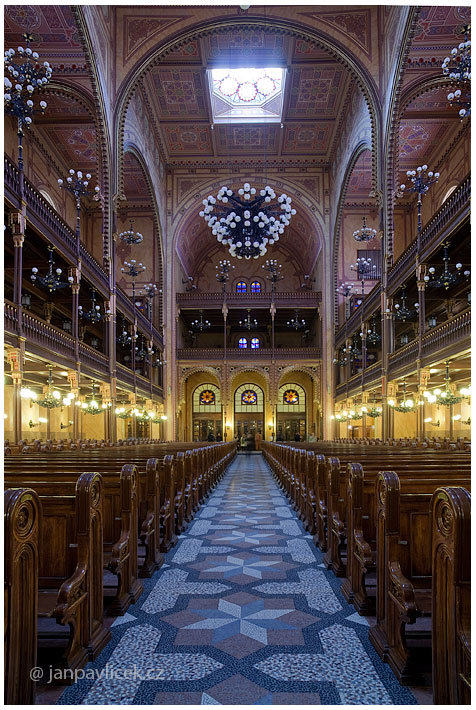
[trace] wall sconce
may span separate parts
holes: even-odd
[[[424,421],[425,423],[430,424],[433,426],[439,427],[440,425],[440,421],[433,422],[431,417],[427,418],[425,418]]]
[[[70,426],[73,425],[73,421],[71,420],[66,424],[60,423],[60,429],[66,429]]]
[[[161,417],[160,417],[162,421],[166,421],[168,419],[167,415],[163,414],[165,415],[161,415]]]
[[[270,421],[268,423],[268,429],[271,431],[273,428],[273,423],[274,422]]]
[[[26,293],[21,295],[21,305],[24,307],[29,308],[31,304],[31,298],[30,294]]]

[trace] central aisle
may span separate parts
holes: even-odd
[[[323,568],[321,556],[277,485],[261,455],[238,455],[219,485],[154,577],[144,581],[144,592],[138,603],[112,624],[112,641],[95,662],[86,667],[90,676],[95,668],[97,679],[84,679],[65,691],[58,702],[68,704],[417,704],[412,692],[399,685],[388,667],[381,662],[368,640],[368,625],[344,600],[339,590],[341,582]]]

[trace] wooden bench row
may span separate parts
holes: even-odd
[[[459,495],[469,502],[470,476],[470,457],[462,449],[454,452],[397,449],[383,445],[374,447],[329,443],[287,445],[263,442],[264,453],[279,483],[288,496],[304,525],[314,536],[314,541],[324,553],[324,563],[338,576],[344,577],[342,588],[345,597],[361,615],[377,615],[377,625],[371,628],[370,638],[382,658],[388,662],[398,679],[405,684],[422,684],[423,659],[433,651],[434,669],[436,654],[440,653],[439,641],[431,643],[431,625],[438,622],[439,614],[432,610],[434,588],[435,560],[432,566],[432,528],[436,524],[431,513],[432,499],[442,490],[465,491]],[[453,653],[453,670],[459,678],[462,666]],[[447,614],[454,616],[458,611],[448,602]],[[440,591],[439,605],[444,601]],[[468,644],[464,658],[469,657]],[[465,570],[469,582],[469,566]]]
[[[33,453],[29,455],[5,457],[5,534],[7,545],[5,560],[6,608],[6,702],[22,704],[33,702],[34,690],[28,673],[37,663],[76,670],[95,658],[108,642],[110,634],[104,623],[104,614],[123,614],[142,594],[141,577],[150,576],[163,563],[163,553],[170,549],[223,474],[236,453],[236,443],[212,443],[199,448],[178,444],[131,447],[125,450],[107,449]]]

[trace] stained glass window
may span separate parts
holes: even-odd
[[[257,394],[255,391],[251,390],[245,390],[242,394],[241,399],[243,404],[252,405],[257,403]]]
[[[212,69],[213,89],[215,94],[232,104],[242,105],[242,104],[258,106],[281,90],[283,69],[245,68],[243,69]]]
[[[242,281],[241,281],[237,283],[236,288],[236,292],[239,293],[246,293],[247,291],[247,286],[246,282]]]
[[[251,349],[259,349],[260,345],[260,341],[259,338],[252,338],[251,341]]]
[[[261,291],[261,283],[257,281],[253,281],[251,284],[250,291],[251,289],[251,293],[260,293]]]
[[[207,405],[214,404],[215,402],[215,393],[209,390],[203,390],[200,394],[200,404],[203,405]]]
[[[248,342],[246,338],[240,338],[238,342],[238,347],[241,348],[247,348],[248,344]]]
[[[299,396],[297,391],[292,389],[291,389],[284,391],[283,398],[283,403],[286,404],[299,404]]]

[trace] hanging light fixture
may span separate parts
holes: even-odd
[[[395,319],[403,322],[415,320],[418,315],[419,309],[419,304],[417,303],[414,304],[414,309],[408,308],[406,304],[406,289],[404,284],[401,290],[401,304],[397,303],[395,305],[395,310],[394,315]]]
[[[135,359],[142,362],[143,361],[147,363],[148,361],[148,349],[145,347],[144,342],[144,337],[145,336],[141,335],[140,349],[138,346],[135,346]]]
[[[211,324],[208,320],[203,320],[203,310],[200,310],[200,320],[197,319],[192,322],[191,327],[192,331],[203,332],[209,328],[210,328]]]
[[[451,389],[450,383],[451,379],[449,375],[449,361],[445,361],[445,388],[442,392],[438,389],[434,390],[434,394],[436,395],[436,401],[437,405],[452,406],[450,405],[458,404],[464,397],[455,396]]]
[[[299,310],[295,308],[295,316],[289,321],[287,321],[287,327],[296,330],[300,330],[304,328],[306,324],[305,320],[299,318]]]
[[[130,262],[126,260],[124,261],[124,265],[121,269],[121,272],[132,277],[134,279],[141,273],[146,270],[146,266],[144,266],[141,262],[137,263],[136,259],[131,259]]]
[[[92,389],[92,394],[91,398],[88,402],[84,402],[81,404],[82,412],[85,414],[89,414],[96,415],[102,413],[104,407],[100,407],[95,397],[95,385],[94,380],[91,385]]]
[[[414,400],[410,398],[407,399],[406,386],[406,382],[404,379],[403,384],[403,395],[402,399],[400,403],[398,403],[393,400],[392,399],[388,400],[388,405],[393,409],[398,412],[407,413],[415,410]]]
[[[119,345],[124,346],[129,345],[132,341],[132,335],[128,332],[124,316],[120,316],[122,317],[122,324],[120,334],[116,337],[116,341]]]
[[[251,320],[251,315],[250,317],[251,309],[247,309],[247,318],[243,320],[240,320],[239,323],[240,327],[248,330],[249,331],[252,329],[256,328],[258,325],[258,321],[255,319]]]
[[[275,259],[268,260],[268,258],[263,266],[262,264],[262,269],[266,271],[267,273],[266,279],[271,282],[272,290],[273,295],[278,281],[284,278],[281,274],[282,265],[277,263],[279,262]]]
[[[129,245],[134,245],[138,244],[143,241],[143,235],[139,232],[133,230],[133,220],[130,221],[130,226],[129,230],[124,231],[119,234],[119,238],[124,242]]]
[[[167,362],[167,360],[162,360],[162,354],[161,352],[157,350],[158,351],[154,351],[155,358],[152,362],[151,364],[153,368],[164,366]]]
[[[471,43],[469,34],[471,29],[470,25],[465,25],[460,29],[464,35],[464,41],[451,50],[451,57],[445,57],[442,65],[443,75],[454,81],[457,88],[449,93],[447,97],[450,105],[456,104],[460,106],[459,114],[462,119],[471,115],[471,96],[470,92],[471,74]]]
[[[363,216],[363,226],[359,229],[353,232],[353,236],[356,241],[361,242],[367,242],[372,240],[377,236],[377,231],[373,228],[367,226],[366,222],[366,218],[367,217]]]
[[[377,267],[377,265],[373,263],[371,259],[363,257],[358,257],[355,263],[350,265],[350,269],[356,272],[357,278],[363,282],[366,277],[371,279],[375,278],[375,274]]]
[[[352,361],[353,360],[362,356],[362,351],[359,347],[357,343],[357,336],[353,336],[353,341],[351,346],[347,348],[347,351]]]
[[[366,340],[368,344],[374,345],[378,345],[381,341],[381,336],[377,330],[376,318],[373,317],[369,328],[367,332]],[[362,338],[363,333],[361,333]]]
[[[444,288],[446,291],[451,286],[461,281],[463,276],[468,279],[470,275],[470,270],[462,271],[463,267],[462,263],[456,263],[455,268],[456,270],[452,272],[449,267],[450,258],[449,255],[449,243],[447,242],[443,244],[443,260],[444,268],[442,273],[438,278],[435,276],[436,272],[436,268],[432,266],[428,269],[429,274],[424,276],[424,280],[427,286],[434,288]]]
[[[97,323],[104,319],[107,315],[111,314],[109,309],[103,313],[101,313],[100,306],[96,302],[96,293],[95,289],[91,289],[91,307],[88,311],[84,311],[83,307],[80,304],[78,307],[79,317],[88,321],[92,323]]]
[[[226,284],[229,279],[230,271],[236,267],[228,260],[226,259],[224,260],[220,260],[218,265],[216,265],[216,278],[218,282],[222,283],[224,293],[226,289]]]
[[[337,355],[333,360],[333,364],[336,364],[340,366],[338,367],[344,367],[348,362],[348,358],[346,354],[348,348],[344,347],[340,347],[338,350]]]
[[[238,191],[238,197],[228,186],[223,186],[219,191],[216,198],[210,195],[203,201],[204,209],[199,212],[200,216],[204,218],[218,242],[229,245],[229,255],[244,259],[257,258],[265,254],[267,250],[267,245],[273,245],[289,224],[296,210],[291,207],[291,198],[284,193],[277,199],[279,206],[275,204],[268,207],[263,207],[264,203],[268,204],[277,197],[272,187],[267,186],[256,196],[257,190],[246,182]],[[224,204],[217,206],[217,200]],[[215,208],[218,214],[212,215]]]
[[[437,319],[436,316],[433,315],[428,318],[428,328],[430,329],[436,327],[437,323]]]
[[[148,319],[152,321],[152,301],[158,294],[162,294],[162,290],[157,284],[149,283],[144,286],[143,289],[139,290],[139,295],[144,297],[144,303],[146,310]]]
[[[48,386],[47,392],[44,394],[42,399],[35,399],[36,403],[40,406],[48,409],[52,409],[57,407],[62,406],[61,395],[59,391],[53,389],[52,365],[49,365]]]
[[[30,277],[33,284],[38,285],[46,289],[51,293],[59,289],[71,286],[74,280],[72,276],[68,277],[66,282],[61,279],[62,272],[61,268],[54,269],[54,265],[53,252],[56,247],[48,246],[49,255],[48,262],[49,266],[48,271],[44,277],[38,275],[39,270],[36,266],[31,269],[32,272]]]
[[[26,33],[22,35],[26,42],[26,47],[18,46],[17,50],[19,63],[14,60],[16,53],[13,48],[6,50],[4,57],[5,69],[10,76],[4,76],[4,109],[6,113],[17,118],[19,145],[18,162],[20,170],[23,170],[23,150],[22,141],[24,124],[29,128],[32,122],[32,117],[35,112],[33,97],[35,90],[40,89],[46,85],[52,76],[52,69],[47,61],[43,62],[43,67],[40,66],[38,53],[30,48],[31,34]],[[47,106],[46,101],[42,100],[39,103],[39,112],[43,114]]]
[[[131,415],[129,410],[127,410],[123,407],[116,407],[115,412],[115,413],[118,417],[122,419],[126,419],[130,417]]]

